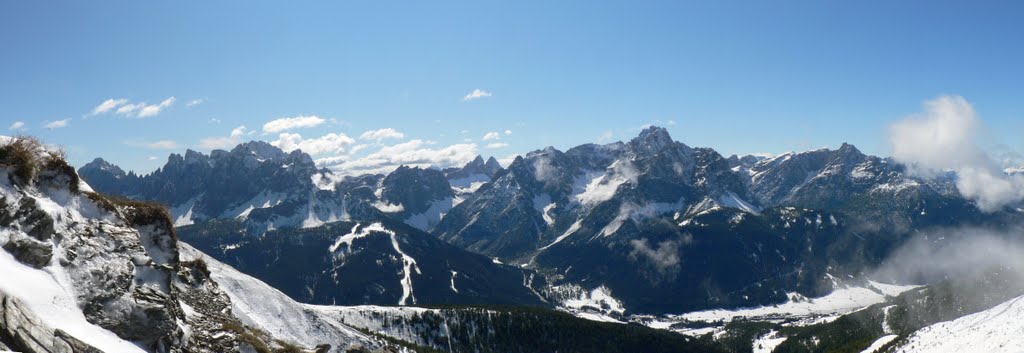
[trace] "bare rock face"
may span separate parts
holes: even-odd
[[[88,345],[60,330],[47,327],[37,318],[17,299],[0,292],[0,349],[7,350],[16,349],[27,352],[50,353],[103,353],[99,350]]]
[[[2,246],[4,250],[10,253],[19,261],[36,268],[42,268],[48,264],[52,257],[52,244],[38,241],[28,238],[22,238],[20,239],[12,240]]]

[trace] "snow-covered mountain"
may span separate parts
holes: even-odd
[[[605,287],[631,311],[662,313],[718,307],[761,305],[785,301],[787,291],[809,296],[825,295],[834,288],[827,275],[854,275],[885,258],[888,251],[912,235],[914,229],[945,225],[1000,223],[1021,217],[1013,211],[984,214],[957,193],[952,178],[923,179],[906,174],[903,166],[890,160],[863,154],[851,145],[766,158],[752,156],[724,158],[709,148],[694,148],[673,140],[665,129],[652,126],[627,143],[579,146],[563,152],[551,147],[522,156],[451,210],[431,232],[450,243],[543,272],[553,285],[578,284],[589,290]]]

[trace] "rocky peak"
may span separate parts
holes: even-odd
[[[122,177],[126,175],[122,169],[115,165],[108,162],[101,158],[95,158],[92,162],[85,164],[81,169],[92,170],[97,170],[104,171],[108,172],[116,177]]]
[[[414,213],[421,213],[431,206],[432,201],[453,197],[454,193],[444,174],[436,169],[412,167],[402,165],[384,178],[382,185],[383,190],[381,196],[383,200],[391,204],[401,204],[405,210]]]
[[[655,153],[659,152],[674,144],[674,143],[666,128],[655,126],[650,126],[641,131],[640,134],[629,142],[629,146],[638,151],[638,152]]]
[[[251,156],[259,160],[283,160],[289,155],[277,147],[270,144],[264,141],[250,141],[240,144],[232,149],[230,153],[235,156]]]
[[[488,169],[496,171],[502,169],[502,167],[500,163],[492,156],[487,159],[487,160],[484,166]]]

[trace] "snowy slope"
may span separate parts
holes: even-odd
[[[950,321],[938,323],[924,328],[914,333],[896,352],[903,353],[930,353],[991,352],[1024,352],[1024,295],[1013,299],[990,309]]]
[[[258,280],[242,273],[229,266],[224,264],[184,243],[180,243],[182,260],[202,259],[206,262],[212,277],[231,298],[233,307],[232,312],[248,325],[259,328],[280,338],[310,346],[326,343],[332,344],[333,351],[343,352],[347,348],[360,345],[372,347],[379,345],[369,336],[347,325],[321,314],[311,306],[296,302],[281,292]]]

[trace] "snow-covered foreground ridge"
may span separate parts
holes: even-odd
[[[322,341],[299,347],[291,340],[282,340],[244,324],[232,313],[230,299],[210,277],[204,262],[180,261],[178,244],[169,215],[162,207],[139,202],[114,199],[94,193],[60,157],[31,140],[16,143],[0,142],[0,319],[0,351],[12,350],[29,353],[82,352],[211,352],[288,351],[312,352]],[[340,342],[374,349],[381,345],[354,337]]]
[[[912,335],[895,351],[901,353],[936,353],[985,352],[996,353],[1000,352],[1013,353],[1024,352],[1024,296],[1020,296],[984,311],[969,315],[950,321],[942,322],[920,329]]]
[[[261,281],[245,274],[204,254],[187,244],[181,243],[182,258],[192,260],[201,259],[206,263],[213,279],[217,281],[232,300],[233,312],[245,323],[287,340],[307,345],[328,342],[346,342],[383,346],[388,344],[366,333],[372,332],[408,342],[418,342],[419,338],[415,332],[403,325],[389,325],[389,319],[399,317],[409,318],[424,312],[437,310],[411,307],[356,306],[352,307],[311,305],[296,302],[283,293]],[[339,352],[344,352],[349,346],[341,345],[334,348]]]

